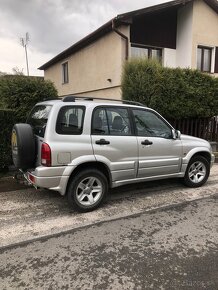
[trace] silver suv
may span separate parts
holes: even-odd
[[[25,124],[15,124],[12,133],[12,152],[14,164],[21,169],[29,183],[37,187],[58,191],[62,195],[67,194],[70,204],[79,211],[89,211],[97,208],[106,196],[109,188],[132,183],[176,177],[181,177],[187,186],[196,187],[203,185],[207,181],[214,158],[210,144],[205,140],[181,134],[176,130],[161,116],[153,110],[134,102],[87,98],[68,96],[62,99],[52,100],[39,103],[32,110]]]

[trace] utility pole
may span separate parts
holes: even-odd
[[[24,47],[25,51],[26,60],[27,72],[28,77],[29,75],[29,69],[28,62],[27,47],[28,43],[30,39],[29,37],[29,33],[27,32],[26,31],[25,38],[20,38],[21,45]]]

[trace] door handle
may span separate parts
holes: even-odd
[[[101,140],[97,140],[95,143],[99,145],[106,145],[110,144],[110,142],[104,139],[99,139]]]
[[[145,140],[140,143],[143,145],[152,145],[154,143],[148,140]]]

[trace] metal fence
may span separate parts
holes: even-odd
[[[193,119],[169,120],[169,121],[174,128],[181,131],[181,133],[186,134],[205,139],[211,142],[218,142],[218,117],[214,117],[212,118],[205,118]]]

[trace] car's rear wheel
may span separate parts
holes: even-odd
[[[108,189],[108,185],[107,178],[100,171],[93,168],[91,168],[82,171],[72,178],[69,185],[67,193],[69,202],[73,208],[79,211],[84,212],[91,211],[97,208],[102,203],[105,198],[107,194]]]
[[[203,185],[207,180],[209,176],[210,172],[210,165],[207,159],[202,156],[194,156],[190,161],[186,170],[186,172],[184,178],[184,184],[190,187],[199,187]]]

